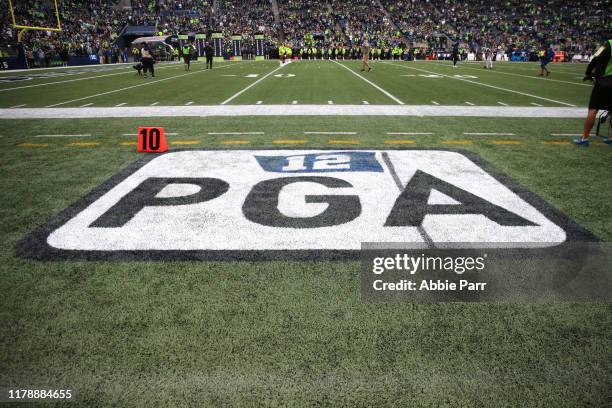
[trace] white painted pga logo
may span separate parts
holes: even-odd
[[[27,256],[47,258],[57,256],[114,257],[124,252],[135,258],[183,258],[185,254],[200,259],[272,258],[283,252],[304,253],[315,259],[326,253],[348,253],[359,250],[362,242],[412,243],[424,246],[455,242],[514,245],[563,243],[567,239],[593,237],[528,192],[515,191],[476,164],[477,158],[451,151],[425,150],[354,151],[296,150],[256,150],[202,151],[192,150],[169,153],[155,157],[118,182],[114,180],[53,220],[49,226],[34,233],[20,244],[18,251]]]

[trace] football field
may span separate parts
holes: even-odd
[[[496,231],[489,225],[423,224],[429,242],[470,241],[550,242],[579,238],[612,241],[612,216],[610,210],[612,148],[595,136],[589,148],[574,147],[570,141],[580,133],[592,85],[582,82],[584,64],[551,64],[552,76],[541,78],[538,64],[497,62],[492,72],[477,63],[422,62],[375,61],[371,72],[360,72],[360,62],[317,60],[279,65],[278,61],[219,62],[212,71],[197,62],[187,73],[181,64],[157,64],[155,78],[139,78],[131,65],[70,68],[0,73],[0,160],[2,172],[0,275],[1,315],[0,385],[65,386],[75,390],[76,403],[83,406],[135,405],[364,406],[606,406],[612,398],[612,308],[609,303],[584,302],[376,303],[361,299],[359,257],[346,256],[368,237],[393,237],[366,223],[391,213],[390,188],[406,184],[412,162],[450,183],[531,220],[552,220],[550,227]],[[341,164],[344,156],[360,173],[326,172],[327,183],[359,183],[360,217],[342,224],[354,208],[349,206],[319,220],[325,227],[303,233],[287,227],[287,218],[318,217],[309,206],[322,205],[323,186],[304,186],[308,195],[292,190],[270,210],[268,193],[253,193],[272,176],[312,178],[319,162]],[[144,217],[146,196],[128,196],[128,187],[152,174],[156,177],[218,177],[225,184],[213,186],[218,204],[208,213],[196,205],[173,211],[159,206],[161,216]],[[160,155],[136,153],[138,126],[164,127],[171,152]],[[302,200],[289,209],[292,196]],[[328,249],[346,251],[338,258]]]

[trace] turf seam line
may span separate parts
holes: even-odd
[[[384,151],[381,155],[384,163],[388,168],[394,182],[399,190],[400,194],[404,191],[404,186],[401,181],[394,167],[394,166],[389,157],[388,152]],[[422,238],[429,248],[434,247],[433,241],[421,225],[418,225],[417,229]]]

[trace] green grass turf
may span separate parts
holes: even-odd
[[[449,62],[437,61],[402,62],[396,61],[373,62],[374,70],[368,73],[360,73],[360,61],[342,61],[338,62],[318,60],[295,62],[280,68],[277,61],[221,62],[211,71],[202,70],[202,63],[193,64],[191,72],[186,74],[182,64],[159,64],[156,78],[137,77],[130,65],[119,68],[106,68],[102,71],[10,82],[0,82],[0,108],[22,105],[29,107],[44,107],[58,104],[62,107],[78,107],[88,103],[94,106],[113,106],[124,103],[128,106],[147,106],[153,103],[161,105],[184,105],[190,101],[195,105],[213,105],[222,103],[257,81],[256,85],[231,100],[229,104],[283,104],[295,101],[299,104],[327,104],[329,100],[336,104],[397,104],[398,102],[373,85],[378,86],[407,105],[479,105],[502,106],[499,102],[511,106],[565,106],[569,105],[586,106],[591,87],[580,80],[585,68],[583,64],[552,64],[552,77],[541,79],[537,65],[505,62],[496,63],[494,71],[483,70],[480,63],[463,63],[455,70]],[[48,70],[34,72],[38,74],[45,72],[55,75],[72,70]],[[13,77],[27,75],[22,73],[12,73]],[[12,74],[2,73],[0,79]]]
[[[612,220],[609,209],[611,185],[607,173],[612,156],[612,149],[602,143],[579,149],[569,145],[549,145],[542,142],[570,140],[549,134],[578,132],[581,120],[378,117],[245,117],[235,118],[176,118],[1,121],[0,150],[2,199],[0,229],[0,292],[2,296],[0,342],[0,384],[7,386],[72,387],[78,402],[69,406],[235,405],[480,406],[605,406],[612,397],[612,306],[594,303],[524,304],[373,304],[360,301],[360,265],[355,262],[265,262],[243,263],[171,262],[37,262],[14,257],[14,245],[22,237],[136,159],[135,146],[121,146],[140,125],[163,125],[173,141],[198,141],[192,148],[220,148],[229,140],[248,140],[248,147],[286,147],[272,142],[281,139],[306,139],[309,143],[298,148],[328,147],[331,139],[358,140],[354,148],[386,148],[385,140],[413,139],[415,147],[471,149],[604,240],[612,240]],[[355,130],[356,136],[313,136],[303,131]],[[214,136],[207,132],[262,131],[262,136]],[[36,138],[36,134],[65,134],[92,133],[89,138]],[[462,132],[515,132],[513,136],[467,137]],[[389,136],[385,132],[433,132],[425,136]],[[68,147],[74,141],[101,143],[91,147]],[[519,145],[496,145],[495,140],[517,140]],[[23,143],[48,144],[44,147],[17,147]],[[450,145],[445,142],[466,140],[472,144]]]

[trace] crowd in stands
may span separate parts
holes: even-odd
[[[600,39],[601,31],[612,29],[609,14],[612,0],[594,0],[587,5],[577,0],[468,0],[172,0],[58,0],[63,32],[27,31],[22,39],[36,65],[46,65],[50,55],[61,56],[66,54],[85,55],[97,54],[119,61],[123,54],[114,41],[126,25],[147,25],[156,27],[156,31],[165,35],[173,34],[222,32],[229,48],[231,34],[241,34],[245,39],[245,47],[253,47],[254,33],[263,33],[271,47],[283,43],[296,47],[312,45],[325,46],[354,46],[366,38],[374,45],[392,47],[399,45],[432,49],[448,49],[458,41],[465,49],[492,48],[534,50],[546,44],[576,53],[592,51]],[[13,2],[17,22],[22,25],[56,27],[53,0],[19,0]],[[0,19],[0,49],[16,43],[17,31],[11,25],[11,16],[7,11]]]

